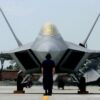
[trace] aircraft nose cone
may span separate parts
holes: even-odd
[[[44,26],[42,28],[42,30],[40,34],[46,36],[50,36],[58,34],[58,31],[54,24],[48,23],[44,24]]]

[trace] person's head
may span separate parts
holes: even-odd
[[[49,52],[46,56],[46,59],[51,59],[52,58],[50,53]]]

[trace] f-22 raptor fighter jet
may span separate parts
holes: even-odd
[[[100,57],[100,52],[94,51],[87,49],[85,45],[98,19],[100,15],[96,18],[96,20],[93,25],[89,33],[84,42],[78,45],[67,41],[64,41],[61,35],[54,24],[48,23],[43,26],[38,36],[35,40],[34,42],[24,45],[22,44],[15,34],[6,17],[2,10],[0,9],[1,12],[10,29],[14,36],[18,44],[18,47],[15,49],[7,52],[3,52],[0,54],[0,58],[2,58],[6,60],[15,60],[15,62],[19,65],[22,70],[30,73],[31,72],[35,73],[39,73],[41,72],[40,67],[41,63],[45,58],[46,54],[49,53],[52,55],[52,59],[55,61],[56,65],[56,73],[74,73],[78,71],[83,65],[86,61],[88,59],[94,59],[98,57]]]

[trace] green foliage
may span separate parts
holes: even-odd
[[[9,65],[9,66],[5,68],[5,70],[14,71],[20,70],[19,69],[20,67],[16,64],[12,65]]]

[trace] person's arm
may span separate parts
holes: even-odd
[[[43,76],[43,67],[41,67],[41,72]]]
[[[52,74],[55,74],[55,67],[53,67],[53,71]]]

